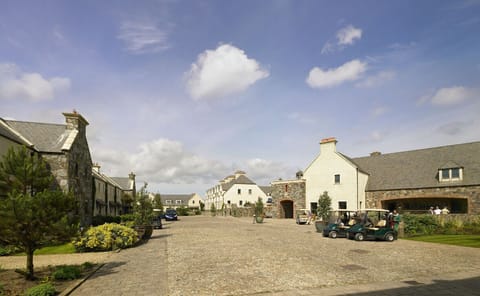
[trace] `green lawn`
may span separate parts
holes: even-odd
[[[72,243],[66,243],[66,244],[55,246],[50,246],[39,249],[34,252],[34,255],[56,254],[69,254],[74,253],[76,252],[74,247]],[[24,253],[17,253],[16,256],[23,256],[26,254]]]
[[[405,238],[411,240],[445,244],[461,246],[470,247],[480,248],[480,235],[433,235],[429,236],[425,236]]]

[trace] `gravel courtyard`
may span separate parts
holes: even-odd
[[[262,224],[253,224],[251,219],[243,218],[196,216],[194,217],[181,217],[180,221],[166,224],[163,230],[167,236],[168,290],[170,295],[237,295],[274,292],[281,292],[314,288],[351,285],[374,282],[386,282],[392,280],[412,280],[423,277],[432,277],[461,272],[477,272],[480,265],[480,253],[478,249],[400,240],[393,242],[358,242],[345,239],[329,239],[316,232],[314,225],[296,225],[293,219],[268,219]]]

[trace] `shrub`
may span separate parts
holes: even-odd
[[[81,275],[81,271],[79,267],[77,266],[68,265],[64,265],[62,266],[58,266],[52,275],[55,280],[71,280],[79,278]]]
[[[189,209],[183,206],[180,207],[176,209],[178,215],[181,216],[189,216]]]
[[[429,235],[434,234],[438,226],[438,222],[433,215],[428,214],[422,215],[406,214],[401,216],[404,222],[405,228],[405,233],[407,236],[424,235]]]
[[[54,287],[51,283],[44,283],[39,285],[38,285],[31,288],[26,291],[25,295],[28,296],[51,296],[56,295],[56,291]]]
[[[131,228],[113,223],[105,224],[98,226],[89,228],[84,235],[74,240],[73,243],[76,249],[80,251],[106,251],[119,248],[124,249],[133,246],[138,240],[138,233]]]
[[[101,225],[107,223],[115,223],[120,224],[121,222],[121,217],[119,216],[107,216],[97,215],[92,218],[92,225],[95,226]]]
[[[121,222],[121,223],[132,222],[130,221],[135,221],[135,215],[133,214],[125,214],[120,216]]]

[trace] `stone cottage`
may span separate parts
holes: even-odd
[[[87,225],[91,223],[92,211],[93,207],[92,200],[92,164],[90,152],[86,136],[86,127],[88,123],[86,119],[75,111],[71,113],[63,113],[67,124],[59,124],[30,122],[1,119],[0,130],[3,138],[0,144],[0,151],[6,151],[11,145],[24,145],[37,152],[45,159],[59,187],[66,192],[72,192],[79,205],[78,212],[82,225]]]

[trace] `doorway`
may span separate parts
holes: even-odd
[[[294,217],[293,212],[293,201],[289,200],[285,200],[280,202],[281,207],[282,215],[279,216],[282,218],[292,218]]]

